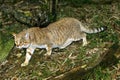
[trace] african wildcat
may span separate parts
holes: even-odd
[[[83,41],[83,46],[87,44],[86,35],[86,33],[96,33],[104,30],[104,28],[103,27],[99,28],[96,28],[94,29],[83,26],[83,24],[79,21],[77,19],[71,18],[62,18],[64,19],[60,19],[60,20],[53,23],[49,25],[45,28],[41,28],[37,27],[31,28],[23,31],[18,34],[13,33],[13,35],[15,39],[15,43],[17,48],[27,48],[26,58],[24,62],[24,63],[21,64],[21,66],[25,66],[28,65],[29,61],[30,60],[33,53],[36,48],[45,48],[47,51],[46,55],[51,55],[52,49],[52,48],[56,48],[57,47],[61,49],[64,48],[69,45],[74,41],[77,41],[82,39]]]

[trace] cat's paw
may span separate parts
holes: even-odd
[[[91,42],[87,41],[89,42],[85,42],[84,41],[83,46],[86,46]]]
[[[51,55],[45,54],[44,55],[45,59],[51,59]]]
[[[50,56],[51,54],[51,52],[47,52],[47,53],[43,55],[45,56]]]
[[[27,66],[28,64],[29,63],[25,63],[25,62],[21,64],[21,67]]]
[[[87,43],[85,43],[81,46],[87,46]]]
[[[46,54],[48,53],[44,54],[44,56],[50,56],[50,54]]]

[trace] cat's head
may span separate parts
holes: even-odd
[[[24,35],[13,33],[11,34],[14,36],[14,40],[15,40],[16,47],[21,49],[22,48],[26,48],[30,46],[30,44],[29,33],[27,33]]]

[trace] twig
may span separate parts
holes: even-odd
[[[13,23],[13,21],[10,21],[2,23],[2,25],[9,25]]]
[[[72,53],[67,57],[69,58],[66,58],[62,64],[63,66],[65,64],[67,60],[71,57],[73,53]]]
[[[22,1],[19,2],[14,5],[16,7],[22,3],[24,2]]]

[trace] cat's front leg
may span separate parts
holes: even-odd
[[[35,48],[30,47],[28,48],[27,49],[25,60],[21,65],[21,67],[26,66],[28,65],[32,55],[33,55]]]

